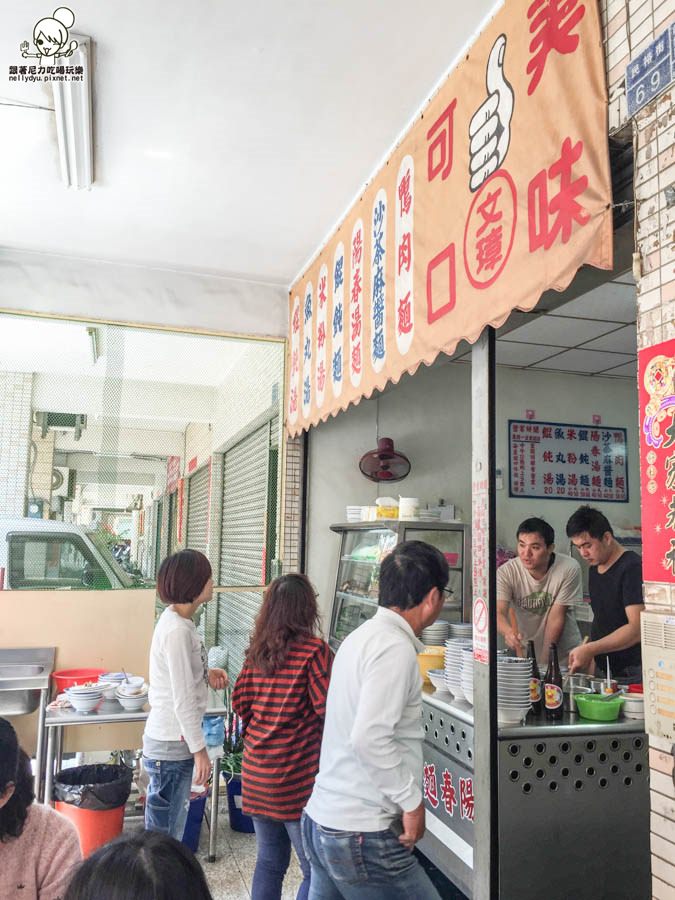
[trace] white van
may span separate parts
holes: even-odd
[[[71,590],[98,589],[105,590],[136,587],[136,580],[123,570],[105,547],[96,546],[90,535],[79,526],[58,521],[29,518],[0,518],[0,590]]]

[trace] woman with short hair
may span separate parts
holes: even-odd
[[[242,669],[233,692],[233,708],[241,716],[245,729],[242,780],[243,812],[253,817],[257,846],[257,857],[252,886],[252,900],[279,900],[293,845],[304,876],[296,900],[306,900],[309,892],[310,867],[304,853],[300,832],[300,815],[311,792],[318,768],[326,700],[332,660],[331,648],[316,634],[319,622],[316,594],[309,580],[302,574],[288,574],[274,580],[266,591]]]
[[[9,721],[0,717],[0,897],[4,900],[60,900],[73,868],[82,858],[77,831],[72,823],[49,806],[34,803],[33,777],[29,758],[19,745],[15,730]]]
[[[157,587],[160,598],[166,606],[155,627],[150,652],[149,675],[149,702],[151,707],[143,737],[143,762],[149,781],[145,805],[145,825],[147,829],[167,833],[178,840],[182,839],[188,812],[191,784],[207,784],[211,766],[202,729],[202,720],[206,710],[208,685],[217,690],[227,686],[227,675],[223,669],[208,669],[206,651],[192,619],[199,607],[213,598],[213,585],[211,565],[205,555],[193,549],[185,549],[166,558],[159,569]]]

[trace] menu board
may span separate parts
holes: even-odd
[[[626,428],[617,427],[521,420],[509,420],[509,496],[546,499],[599,501],[606,502],[629,502]]]

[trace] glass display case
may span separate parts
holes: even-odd
[[[398,543],[410,540],[423,540],[440,549],[445,555],[450,567],[449,589],[451,593],[439,618],[449,621],[471,621],[468,534],[467,526],[460,523],[444,523],[419,520],[377,520],[370,522],[331,525],[331,530],[338,533],[341,540],[329,640],[335,650],[348,634],[375,614],[378,602],[379,580],[379,567],[382,560]]]

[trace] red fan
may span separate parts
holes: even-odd
[[[405,455],[394,450],[394,441],[390,438],[379,438],[377,449],[364,454],[359,463],[360,471],[369,479],[376,482],[393,482],[402,480],[409,474],[411,467],[410,461]]]

